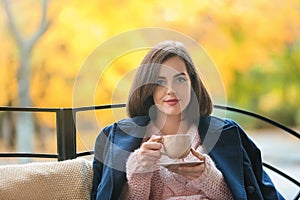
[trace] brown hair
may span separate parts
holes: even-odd
[[[153,94],[155,89],[158,76],[161,64],[168,59],[175,56],[182,58],[185,63],[189,77],[190,77],[192,89],[191,98],[190,102],[186,110],[189,114],[192,120],[196,120],[199,116],[207,116],[211,114],[213,107],[211,99],[209,94],[205,86],[202,82],[198,73],[188,52],[182,43],[177,41],[164,41],[151,48],[150,50],[144,58],[136,72],[135,77],[133,81],[127,103],[127,112],[130,117],[141,116],[149,116],[149,109],[154,105]]]

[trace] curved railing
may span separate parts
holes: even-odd
[[[261,115],[248,111],[247,111],[240,109],[232,107],[227,106],[215,105],[213,106],[215,107],[213,108],[226,110],[238,113],[245,115],[250,116],[254,118],[258,119],[267,123],[275,127],[279,128],[296,137],[299,139],[300,139],[300,134],[297,132],[275,121]]]
[[[121,108],[127,106],[124,104],[110,104],[112,105],[89,106],[85,107],[71,108],[33,108],[11,107],[0,107],[0,111],[19,112],[46,112],[55,113],[56,117],[56,123],[57,131],[56,129],[57,139],[57,154],[39,153],[0,153],[0,157],[20,157],[43,158],[56,158],[60,161],[90,155],[94,153],[93,151],[77,152],[76,147],[76,116],[77,112],[87,111],[92,110],[101,110],[106,109]],[[214,105],[214,108],[238,113],[252,117],[265,122],[273,126],[283,130],[287,133],[299,139],[300,139],[300,134],[294,130],[268,118],[252,112],[239,109],[233,107],[218,105]],[[273,166],[264,162],[263,165],[267,168],[282,176],[296,185],[300,188],[300,182]],[[300,199],[300,189],[297,195],[294,199]]]

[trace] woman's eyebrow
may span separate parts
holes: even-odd
[[[175,75],[174,74],[174,78],[181,76],[185,76],[188,75],[184,72],[180,72],[182,73],[179,73]]]
[[[184,72],[180,72],[182,73],[175,74],[173,77],[175,78],[181,76],[186,76],[188,75]],[[166,77],[164,76],[158,76],[159,79],[166,79]]]

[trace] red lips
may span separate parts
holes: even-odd
[[[171,106],[177,105],[176,104],[180,101],[177,99],[166,99],[168,100],[164,100],[164,102]]]

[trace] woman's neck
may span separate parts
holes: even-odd
[[[157,127],[161,132],[162,134],[166,135],[183,134],[187,133],[190,124],[186,120],[182,120],[180,116],[158,116],[156,120],[154,122]]]

